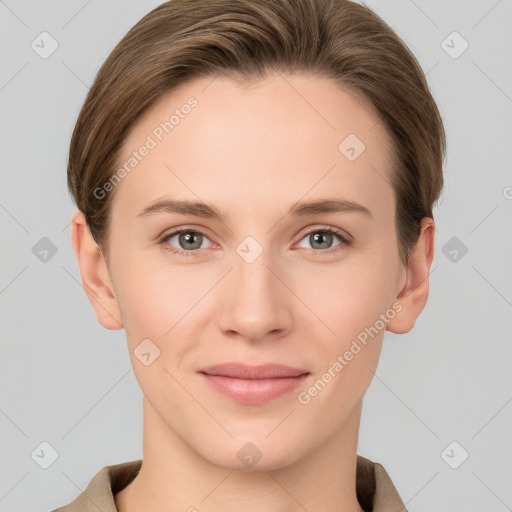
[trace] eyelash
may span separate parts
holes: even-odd
[[[334,253],[339,251],[344,250],[352,244],[352,240],[344,236],[343,232],[329,226],[321,228],[314,228],[304,234],[299,242],[308,236],[314,233],[329,233],[338,237],[341,243],[333,248],[321,250],[309,249],[317,256],[322,256]],[[182,233],[198,233],[208,238],[206,234],[199,230],[190,228],[180,228],[164,235],[160,238],[158,243],[166,250],[174,254],[185,256],[196,256],[202,249],[187,251],[181,250],[169,245],[168,240],[173,237]]]

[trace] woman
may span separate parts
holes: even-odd
[[[95,510],[123,512],[169,510],[363,511],[406,510],[384,466],[356,454],[362,401],[377,366],[385,331],[410,332],[427,301],[435,232],[432,208],[441,191],[445,140],[442,121],[419,64],[398,36],[369,8],[344,0],[208,0],[172,0],[154,9],[130,30],[103,64],[80,112],[69,150],[68,183],[78,208],[72,222],[72,240],[84,287],[100,323],[107,329],[125,329],[134,372],[143,392],[143,459],[103,468],[79,497],[59,512]]]

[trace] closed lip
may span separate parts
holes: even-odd
[[[252,380],[263,379],[288,378],[301,376],[310,372],[285,365],[277,364],[266,364],[253,366],[234,362],[229,362],[200,369],[198,373],[203,373],[212,376],[223,376],[233,378]]]

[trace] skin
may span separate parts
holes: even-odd
[[[82,213],[76,212],[72,224],[72,240],[85,289],[100,323],[108,329],[125,328],[133,370],[143,392],[143,465],[137,478],[114,498],[120,512],[175,510],[228,511],[234,510],[280,512],[302,510],[361,511],[355,492],[356,455],[362,400],[377,367],[385,329],[399,334],[411,330],[428,297],[428,277],[434,250],[434,220],[424,218],[419,239],[406,267],[400,262],[395,225],[395,195],[389,183],[392,149],[390,137],[369,103],[325,78],[301,74],[281,75],[275,73],[257,82],[238,83],[226,78],[198,79],[170,92],[137,122],[124,145],[120,163],[141,146],[155,127],[194,95],[199,104],[116,187],[111,213],[108,263],[91,236]],[[237,360],[248,364],[281,363],[311,372],[298,389],[261,405],[241,404],[209,387],[197,373],[201,367]],[[392,308],[392,304],[401,304],[400,310],[307,405],[298,402],[298,393],[309,389],[349,347],[358,334]],[[229,216],[222,220],[165,212],[139,217],[147,206],[163,198],[207,201]],[[372,215],[356,211],[295,217],[287,212],[296,202],[322,198],[346,200],[364,205]],[[164,247],[188,251],[177,235],[160,244],[158,236],[181,226],[205,234],[195,256],[174,254]],[[348,134],[356,134],[367,149],[351,162],[337,148]],[[160,356],[146,367],[133,352],[148,337],[160,350]],[[248,235],[254,238],[264,251],[250,264],[235,251]],[[243,466],[236,454],[249,441],[263,454],[253,468]],[[322,245],[311,236],[330,226],[351,237],[349,246],[334,235]],[[341,250],[321,255],[333,247]]]

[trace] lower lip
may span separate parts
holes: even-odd
[[[201,373],[211,386],[218,391],[232,398],[241,403],[253,405],[263,404],[285,394],[290,392],[299,386],[307,376],[309,374],[305,374],[295,377],[272,378],[266,379],[242,379]]]

